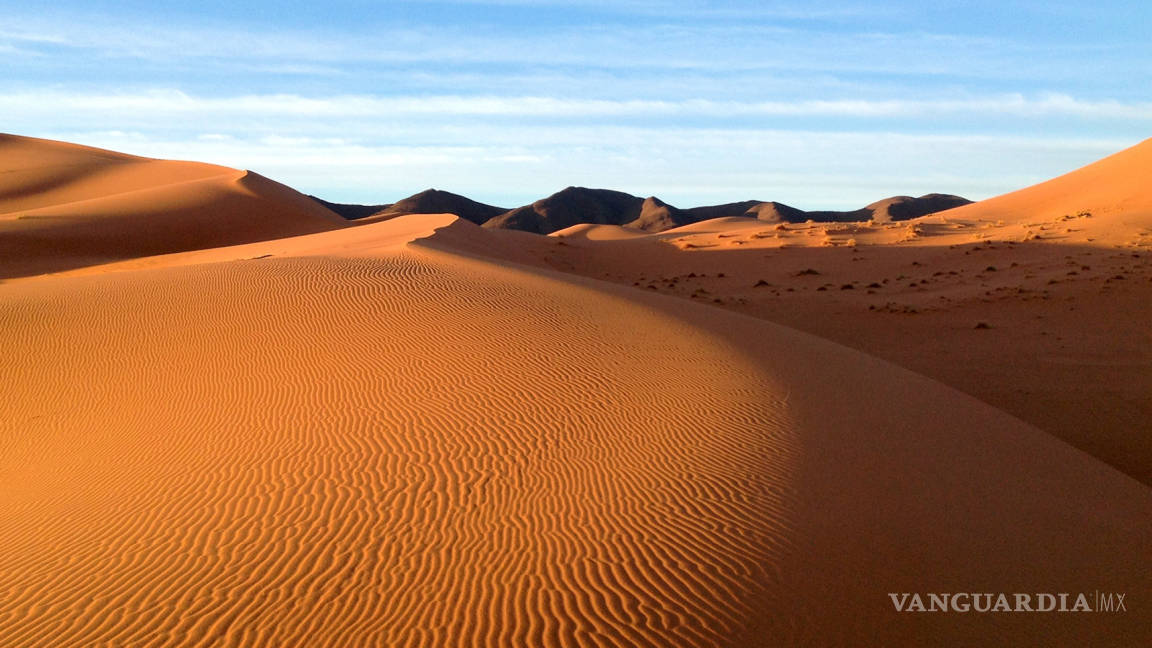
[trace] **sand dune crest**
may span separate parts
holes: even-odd
[[[153,160],[60,143],[6,136],[0,142],[0,266],[0,278],[32,275],[130,258],[215,247],[335,229],[346,226],[345,221],[302,194],[254,173],[198,163]]]

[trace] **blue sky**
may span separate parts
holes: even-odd
[[[75,141],[151,156],[202,160],[251,169],[333,201],[388,202],[432,186],[500,205],[518,206],[572,184],[618,189],[687,206],[744,199],[778,200],[804,208],[856,207],[884,196],[942,191],[980,199],[1045,179],[1152,136],[1152,4],[1146,0],[1051,3],[1031,0],[903,2],[731,2],[643,0],[511,0],[283,2],[202,1],[38,2],[0,0],[0,131]]]

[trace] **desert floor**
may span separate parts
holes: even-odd
[[[648,235],[605,226],[578,226],[548,237],[483,229],[449,214],[411,215],[353,226],[283,185],[242,170],[133,157],[71,145],[5,136],[0,143],[0,480],[0,646],[353,646],[1145,645],[1152,640],[1152,440],[1152,363],[1147,322],[1152,291],[1152,194],[1141,186],[1152,152],[1147,143],[1045,185],[909,222],[825,225],[726,219]],[[1129,612],[1117,614],[920,614],[894,612],[888,592],[1096,592],[1126,592]]]

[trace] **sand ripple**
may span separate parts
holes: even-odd
[[[552,290],[548,280],[410,250],[379,259],[266,259],[4,285],[0,309],[0,382],[9,387],[0,410],[0,633],[4,646],[180,645],[599,646],[718,645],[747,625],[788,541],[790,448],[786,410],[773,383],[715,338],[643,307],[585,289]]]

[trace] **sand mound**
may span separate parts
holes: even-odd
[[[315,232],[344,226],[343,220],[311,199],[257,174],[206,164],[145,159],[63,143],[4,135],[0,142],[0,262],[0,278],[30,275],[127,258],[206,248]]]
[[[764,223],[755,218],[734,216],[716,218],[689,224],[664,231],[662,234],[677,234],[733,231],[750,227],[766,227]]]
[[[1009,643],[1150,637],[1141,616],[897,615],[889,591],[1149,591],[1147,547],[1152,546],[1150,490],[1010,417],[925,379],[827,342],[754,319],[626,288],[478,260],[473,255],[493,233],[443,215],[403,217],[361,227],[151,260],[152,267],[14,282],[0,286],[0,381],[8,387],[0,408],[0,562],[4,572],[0,632],[6,646],[121,645],[659,646],[836,644],[998,640]]]
[[[1152,226],[1152,194],[1148,180],[1152,170],[1152,138],[1130,148],[1079,169],[1045,182],[1020,190],[941,213],[938,215],[956,219],[1015,220],[1024,219],[1054,219],[1086,212],[1095,217],[1103,217],[1110,227],[1121,225],[1121,221],[1130,225]]]
[[[622,226],[610,225],[579,224],[548,234],[552,237],[561,238],[591,240],[616,240],[629,239],[648,236],[644,232]]]

